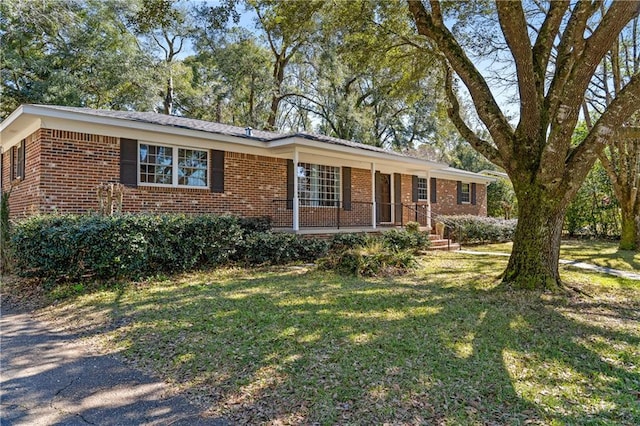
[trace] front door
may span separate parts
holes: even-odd
[[[376,173],[376,199],[378,207],[377,210],[377,222],[391,222],[391,176],[387,174]]]

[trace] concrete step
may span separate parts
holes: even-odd
[[[453,243],[449,244],[445,243],[444,245],[433,245],[433,244],[426,250],[435,251],[452,251],[459,250],[461,246],[457,243]]]

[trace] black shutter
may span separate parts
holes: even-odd
[[[224,164],[225,152],[220,150],[211,150],[211,164],[212,162],[211,171],[211,192],[216,193],[224,193]]]
[[[476,205],[477,204],[476,195],[476,183],[472,183],[471,186],[471,203],[472,205]]]
[[[138,147],[137,140],[122,138],[120,140],[120,182],[124,185],[130,187],[137,187],[137,165]]]
[[[394,173],[394,191],[395,213],[395,221],[398,222],[398,221],[402,222],[402,207],[401,203],[402,199],[401,188],[401,174],[397,173]]]
[[[15,147],[11,147],[10,152],[10,165],[9,163],[10,169],[10,181],[14,180],[16,177],[16,149]]]
[[[437,203],[437,182],[436,178],[431,177],[433,178],[430,178],[430,202],[433,203]]]
[[[294,179],[295,177],[293,160],[287,160],[287,209],[293,209],[294,188]]]
[[[461,181],[457,181],[457,204],[462,204],[462,183]]]
[[[412,176],[412,202],[416,203],[419,199],[418,188],[418,181],[419,183],[418,176],[413,175],[415,176]]]
[[[342,167],[342,188],[343,204],[343,208],[346,212],[351,210],[351,167]]]
[[[22,160],[19,163],[19,175],[23,180],[25,176],[26,164],[26,139],[21,141],[21,153],[22,154],[17,157]]]

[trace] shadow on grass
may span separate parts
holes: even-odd
[[[140,365],[155,371],[191,395],[191,399],[208,407],[211,415],[222,416],[236,423],[377,423],[522,424],[528,421],[538,422],[639,424],[640,418],[637,393],[640,388],[640,375],[637,368],[639,338],[637,333],[583,317],[584,301],[548,299],[537,293],[508,293],[493,288],[506,260],[464,261],[462,257],[450,256],[438,260],[439,264],[412,277],[368,280],[342,277],[329,273],[272,272],[226,278],[213,283],[204,278],[186,284],[151,287],[125,297],[121,294],[108,303],[118,325],[112,341]],[[638,307],[603,301],[595,307],[615,322],[635,321]]]

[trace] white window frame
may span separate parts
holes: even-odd
[[[429,183],[427,178],[424,178],[418,177],[418,201],[428,201],[429,191],[428,193],[429,189],[428,187]],[[423,192],[424,197],[421,197],[421,189],[422,189],[424,193]],[[421,183],[424,182],[424,186],[425,187],[421,188]]]
[[[461,204],[470,204],[471,202],[471,183],[467,182],[461,182],[461,186],[460,195]],[[465,184],[467,188],[467,192],[465,193],[464,189]],[[468,196],[466,202],[464,199],[465,194]]]
[[[146,141],[138,141],[137,152],[136,151],[137,176],[138,186],[177,188],[209,189],[211,181],[211,155],[210,150],[200,148],[185,146],[179,146],[170,144]],[[172,169],[172,183],[168,184],[147,182],[141,182],[141,173],[140,150],[142,145],[169,148],[172,150],[172,161],[171,165]],[[178,154],[180,149],[202,151],[206,153],[206,157],[207,165],[205,170],[207,178],[205,186],[199,185],[191,185],[179,184],[179,164],[179,159]]]
[[[296,168],[295,178],[298,180],[298,198],[301,207],[328,208],[339,208],[342,200],[342,171],[340,166],[333,166],[315,163],[299,162]],[[323,199],[319,197],[313,198],[302,197],[302,192],[303,186],[300,180],[303,176],[299,176],[299,169],[305,166],[315,167],[322,167],[336,169],[335,177],[336,175],[335,184],[337,188],[336,194],[339,197],[335,200]],[[334,205],[322,205],[322,203],[334,203]]]

